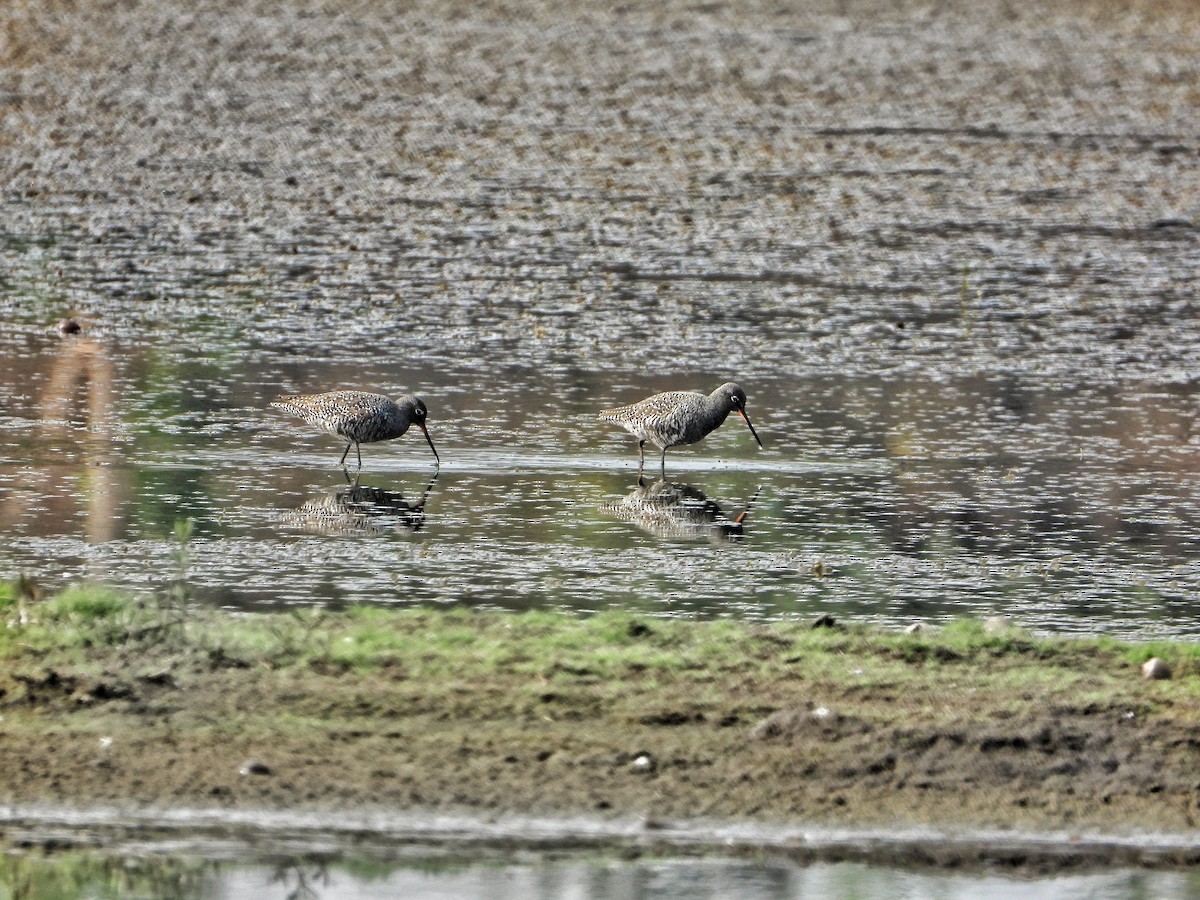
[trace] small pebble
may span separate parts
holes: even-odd
[[[245,762],[239,767],[239,774],[243,776],[250,775],[269,775],[273,773],[270,767],[261,761],[252,759]]]
[[[1163,680],[1171,678],[1171,671],[1169,665],[1163,660],[1157,657],[1153,657],[1145,662],[1141,668],[1143,678],[1150,680]]]
[[[60,321],[57,325],[57,330],[60,336],[66,337],[66,336],[79,334],[82,330],[80,324],[72,318],[68,318]]]
[[[651,773],[655,771],[656,767],[656,763],[653,757],[647,753],[641,753],[635,757],[630,766],[631,771],[635,773]]]
[[[909,634],[915,634],[924,630],[924,625],[919,622],[914,622],[904,628],[904,633]]]

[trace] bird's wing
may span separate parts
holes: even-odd
[[[344,405],[340,418],[346,423],[355,423],[367,421],[378,415],[379,411],[368,394],[360,397],[353,396],[345,398]]]
[[[682,391],[674,391],[657,394],[633,404],[600,411],[599,419],[610,421],[619,421],[631,417],[650,420],[667,416],[679,409],[683,402],[701,396],[692,392]]]
[[[657,416],[667,416],[675,412],[700,395],[685,391],[673,391],[654,395],[636,405],[645,413]]]

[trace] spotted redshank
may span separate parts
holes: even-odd
[[[355,446],[360,469],[362,464],[360,444],[395,439],[404,434],[413,423],[423,432],[439,466],[440,459],[426,428],[427,408],[422,399],[414,395],[406,395],[394,400],[384,395],[359,391],[342,390],[308,395],[280,395],[270,405],[283,409],[308,423],[348,441],[340,463],[344,465],[350,446]]]
[[[706,396],[698,392],[678,391],[660,393],[634,404],[601,411],[598,418],[619,425],[639,439],[639,479],[644,466],[644,445],[648,441],[661,449],[661,469],[665,479],[665,454],[668,447],[697,442],[722,425],[730,412],[736,411],[745,421],[760,448],[762,444],[745,410],[746,394],[738,384],[727,382]]]

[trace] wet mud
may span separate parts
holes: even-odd
[[[305,358],[356,360],[384,345],[411,370],[482,360],[505,376],[527,366],[548,376],[606,371],[607,400],[645,368],[730,372],[759,384],[789,374],[1018,372],[1029,376],[1187,379],[1196,366],[1195,298],[1197,230],[1196,17],[1188,2],[945,2],[580,4],[422,2],[401,10],[379,2],[73,4],[6,4],[7,60],[0,82],[6,149],[1,165],[8,277],[27,296],[4,299],[10,315],[45,328],[65,315],[133,341],[183,339],[203,350],[230,341],[245,353],[292,355],[298,382]]]
[[[817,604],[899,626],[915,618],[1008,613],[1052,631],[1172,636],[1200,631],[1200,437],[1195,436],[1200,342],[1194,287],[1200,275],[1196,18],[1189,3],[810,3],[502,4],[337,2],[159,3],[3,4],[0,311],[0,572],[68,582],[89,577],[144,591],[173,566],[168,540],[177,520],[196,519],[192,580],[204,603],[242,609],[360,600],[407,602],[391,574],[417,558],[425,595],[439,602],[573,609],[640,602],[698,614],[810,615]],[[267,408],[276,394],[340,388],[423,393],[446,465],[412,548],[363,540],[351,552],[319,538],[404,530],[402,510],[338,509],[340,445]],[[632,491],[633,443],[595,412],[667,389],[712,387],[732,377],[745,385],[764,451],[725,429],[673,454],[667,479],[702,492],[733,519],[761,487],[747,520],[746,581],[678,544],[698,532],[679,522],[579,514],[608,507]],[[409,436],[367,449],[363,485],[418,503],[429,471]],[[80,333],[60,335],[54,324],[71,316]]]
[[[376,721],[333,734],[255,736],[172,734],[169,728],[124,729],[112,735],[64,730],[32,741],[3,735],[7,805],[328,811],[340,814],[403,809],[480,814],[581,815],[671,823],[687,820],[793,822],[880,827],[998,828],[1090,834],[1177,834],[1197,828],[1194,727],[1122,722],[1128,710],[1071,711],[997,725],[965,721],[949,730],[900,725],[877,727],[836,713],[826,722],[805,706],[790,728],[777,733],[745,724],[737,712],[719,710],[716,722],[688,706],[650,709],[637,722],[598,722],[593,711],[547,696],[546,708],[572,724],[520,723],[525,734],[485,718],[408,717],[388,729]]]

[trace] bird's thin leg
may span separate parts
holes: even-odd
[[[354,442],[350,441],[347,444],[342,457],[339,463],[344,466],[347,455],[351,445]]]
[[[662,450],[661,459],[661,475],[664,482],[665,482],[665,458],[666,450],[665,446]]]
[[[640,479],[644,466],[644,448],[645,440],[640,440],[638,444],[639,454],[639,465],[638,474]]]
[[[361,448],[359,442],[355,440],[355,447],[358,460],[358,467],[360,470],[362,466],[361,453]]]

